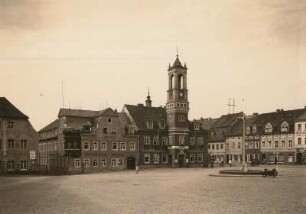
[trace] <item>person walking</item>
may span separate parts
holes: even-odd
[[[230,158],[229,163],[230,168],[232,165],[232,160]]]
[[[136,174],[138,174],[139,170],[139,166],[137,164],[136,166]]]

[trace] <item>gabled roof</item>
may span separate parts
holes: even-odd
[[[202,118],[199,120],[196,121],[199,122],[204,130],[208,130],[211,129],[211,128],[216,122],[219,118],[206,118],[204,119]]]
[[[221,128],[230,127],[234,125],[237,121],[237,118],[243,116],[243,112],[239,112],[241,113],[230,114],[221,116],[212,126],[212,128]]]
[[[112,109],[111,108],[107,108],[107,109],[102,110],[97,113],[96,117],[101,116],[105,116],[118,117],[118,113]]]
[[[43,128],[39,131],[37,132],[39,133],[43,132],[57,128],[58,128],[59,124],[59,119],[57,119],[55,120]]]
[[[71,109],[67,109],[61,108],[59,112],[58,117],[66,116],[75,117],[92,118],[96,116],[99,112],[97,111],[87,110]]]
[[[147,127],[146,123],[149,122],[153,122],[153,127],[157,127],[158,123],[161,122],[166,122],[167,117],[166,116],[166,112],[165,108],[161,107],[146,107],[142,105],[134,106],[136,105],[125,105],[125,107],[129,114],[132,118],[139,130],[140,129],[147,129]]]
[[[28,119],[28,116],[27,116],[18,109],[10,102],[4,97],[0,97],[0,117],[9,118]]]

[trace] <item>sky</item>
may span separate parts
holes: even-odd
[[[13,0],[0,0],[0,96],[4,96],[28,116],[35,129],[39,130],[57,118],[60,107],[78,109],[99,110],[110,107],[121,111],[124,104],[133,104],[144,103],[149,88],[154,106],[164,106],[167,98],[167,69],[169,64],[174,62],[177,52],[182,63],[186,62],[188,69],[188,83],[190,108],[189,119],[214,118],[228,113],[228,99],[233,98],[236,102],[235,112],[243,111],[248,114],[270,112],[280,108],[287,109],[304,108],[306,104],[306,56],[305,43],[306,33],[305,24],[306,0],[255,0],[251,1],[239,0],[128,0],[86,0],[29,0],[25,1]]]

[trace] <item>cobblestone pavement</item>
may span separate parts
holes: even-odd
[[[137,175],[132,171],[68,176],[40,176],[0,177],[0,213],[306,213],[306,166],[280,166],[279,169],[282,175],[276,178],[268,177],[210,177],[210,173],[217,173],[220,168],[208,169],[160,169],[140,171]]]

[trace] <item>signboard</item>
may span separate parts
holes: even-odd
[[[30,158],[31,160],[36,159],[36,151],[34,150],[30,150]]]

